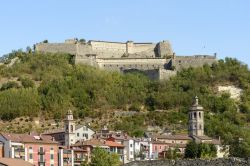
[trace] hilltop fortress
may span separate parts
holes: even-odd
[[[62,43],[39,43],[35,45],[35,51],[54,53],[58,52],[67,53],[73,55],[76,64],[85,64],[101,68],[102,69],[122,72],[124,73],[132,71],[140,71],[144,73],[152,79],[167,79],[172,76],[176,74],[176,72],[184,68],[193,67],[197,67],[202,66],[205,64],[211,65],[212,63],[216,62],[216,55],[205,55],[183,56],[177,56],[173,51],[171,45],[168,41],[164,41],[157,43],[135,43],[132,41],[128,41],[124,43],[120,42],[116,42],[100,41],[91,40],[87,42],[83,41],[79,41],[76,39],[69,39]]]

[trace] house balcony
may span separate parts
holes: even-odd
[[[85,161],[85,158],[74,158],[74,161],[77,162],[81,162]]]

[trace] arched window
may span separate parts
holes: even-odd
[[[199,118],[201,118],[201,112],[199,112]]]
[[[68,131],[68,126],[66,124],[66,131]]]
[[[202,125],[199,125],[199,129],[202,129]]]
[[[194,117],[196,120],[197,116],[196,112],[194,112],[194,113]]]
[[[71,125],[71,132],[73,132],[73,125]]]

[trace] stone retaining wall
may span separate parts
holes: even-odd
[[[224,159],[220,158],[220,159],[209,160],[193,159],[194,160],[189,159],[171,160],[159,160],[141,161],[136,161],[125,164],[124,166],[249,166],[250,164],[250,158],[247,159],[233,158]]]

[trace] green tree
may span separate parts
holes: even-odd
[[[117,154],[113,153],[110,154],[105,150],[98,147],[94,149],[91,155],[92,155],[91,160],[91,164],[90,162],[89,166],[117,166],[121,165],[120,161],[119,160],[119,156]]]
[[[193,141],[192,141],[188,143],[185,150],[185,158],[197,158],[198,154],[198,144],[197,144]]]
[[[19,88],[19,86],[17,82],[13,81],[9,81],[9,82],[3,84],[0,90],[2,91],[5,90],[13,88]]]
[[[21,83],[24,88],[33,88],[35,85],[33,81],[31,79],[27,78],[20,78]]]
[[[240,157],[245,158],[250,157],[250,145],[245,141],[238,138],[235,138],[232,144],[231,145],[229,150],[230,156],[236,157]]]

